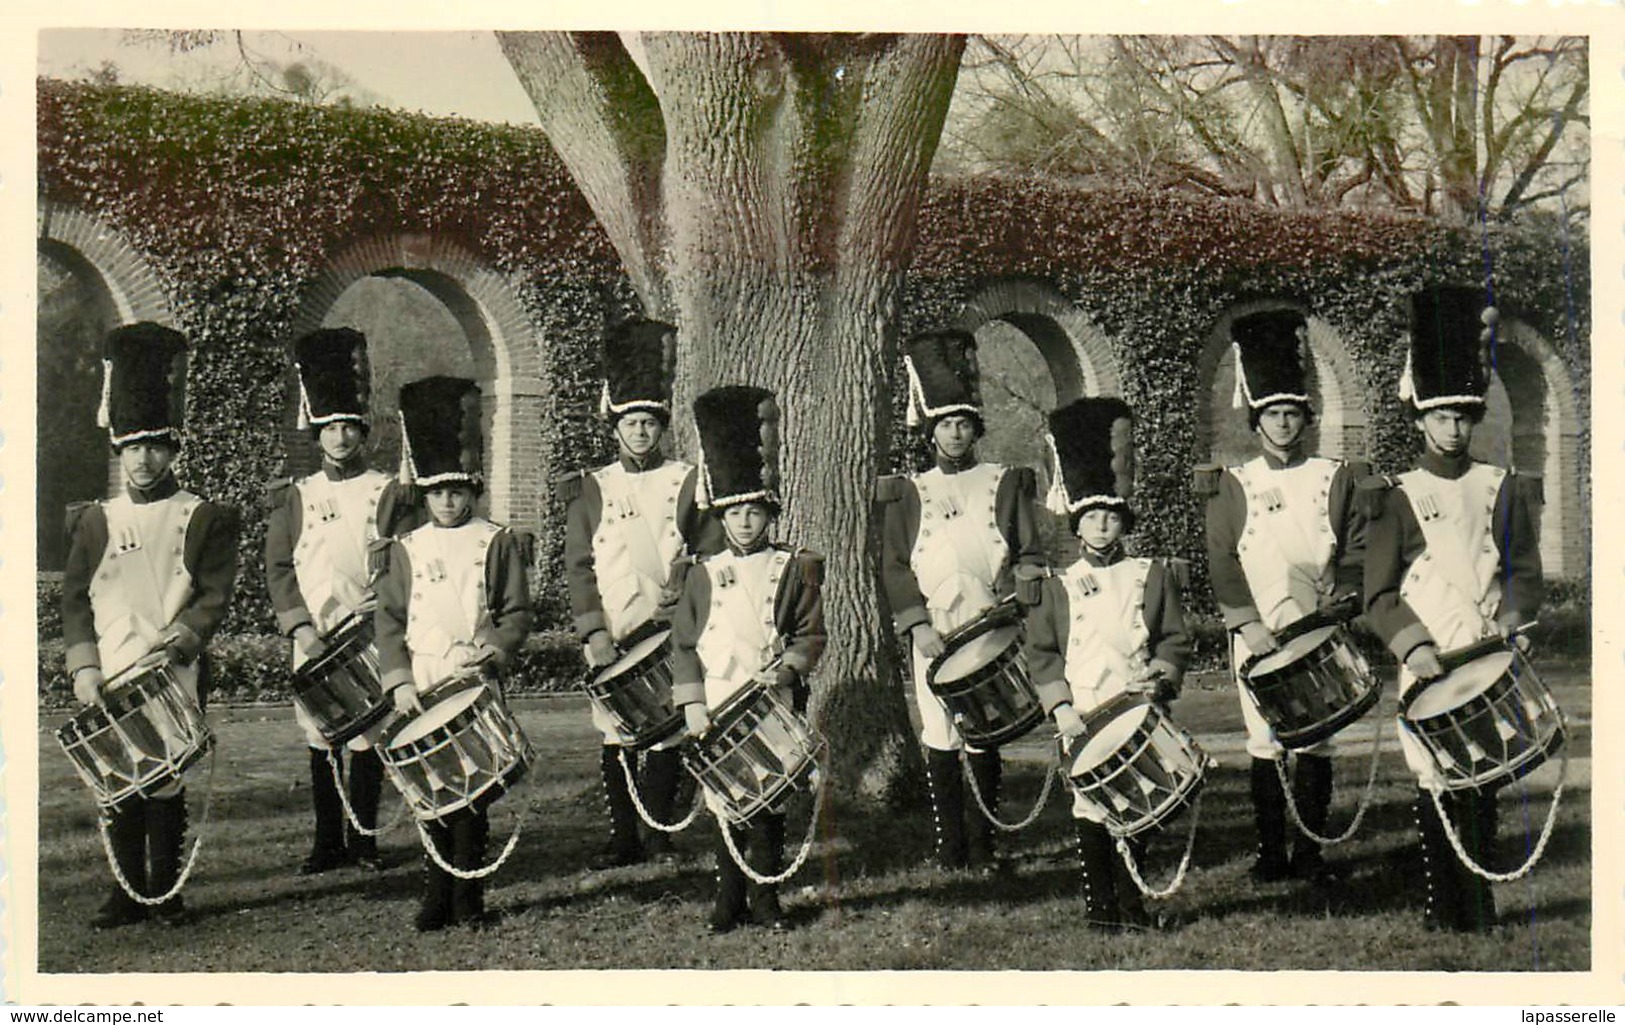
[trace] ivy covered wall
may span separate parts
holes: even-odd
[[[512,486],[546,490],[546,476],[608,458],[607,438],[596,420],[598,340],[606,321],[631,309],[632,295],[606,238],[539,130],[260,100],[223,100],[44,80],[39,87],[39,171],[42,202],[88,213],[122,234],[156,272],[177,325],[195,345],[184,473],[205,493],[244,509],[244,566],[260,565],[264,482],[284,471],[288,336],[332,263],[363,239],[420,235],[449,241],[501,276],[526,312],[541,350],[543,446],[535,470]],[[1053,182],[985,178],[932,183],[897,328],[901,334],[967,319],[967,304],[991,282],[1036,278],[1060,290],[1107,338],[1122,391],[1138,415],[1140,544],[1145,550],[1199,557],[1202,509],[1188,486],[1191,466],[1206,459],[1199,422],[1210,382],[1200,380],[1202,355],[1225,311],[1247,301],[1290,301],[1331,325],[1350,352],[1368,402],[1367,453],[1381,471],[1400,469],[1412,456],[1414,439],[1394,392],[1403,361],[1406,295],[1429,280],[1491,281],[1504,313],[1531,326],[1553,345],[1571,376],[1580,425],[1589,421],[1587,239],[1565,236],[1554,221],[1454,231],[1424,220],[1348,212],[1290,212],[1178,194],[1080,189]],[[544,568],[544,618],[562,624],[562,593],[556,572],[563,512],[550,499],[535,524]],[[270,622],[262,575],[249,569],[228,629],[265,630]],[[901,423],[901,388],[897,388],[898,462],[920,455]],[[1581,433],[1576,466],[1588,467],[1588,437]]]

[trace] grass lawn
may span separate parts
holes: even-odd
[[[1420,869],[1411,810],[1414,788],[1390,732],[1372,806],[1357,837],[1330,853],[1353,869],[1347,884],[1326,894],[1292,883],[1254,885],[1246,876],[1253,838],[1240,719],[1234,693],[1209,676],[1192,682],[1174,712],[1220,762],[1206,782],[1194,865],[1181,892],[1165,903],[1177,920],[1171,931],[1102,939],[1076,925],[1082,910],[1067,804],[1059,787],[1035,825],[1005,840],[1008,870],[995,877],[940,874],[925,866],[932,831],[926,802],[902,810],[837,806],[820,827],[821,841],[797,879],[782,890],[799,928],[781,937],[746,928],[721,938],[707,935],[713,828],[705,817],[676,839],[682,862],[593,873],[583,867],[604,836],[595,736],[580,698],[522,699],[516,710],[539,755],[529,782],[493,809],[493,851],[500,849],[521,808],[530,807],[516,855],[493,880],[488,900],[505,915],[492,929],[420,935],[412,931],[422,861],[415,830],[404,824],[381,840],[391,869],[377,876],[349,868],[306,879],[295,874],[309,844],[309,798],[304,749],[288,708],[211,708],[218,744],[203,855],[185,894],[196,921],[184,931],[145,925],[99,934],[84,925],[106,894],[109,873],[95,832],[93,804],[50,734],[63,715],[42,715],[39,968],[43,972],[334,972],[444,969],[743,968],[814,970],[981,969],[1370,969],[1396,971],[1586,971],[1591,965],[1590,670],[1569,665],[1543,671],[1571,720],[1569,781],[1553,838],[1539,867],[1521,881],[1496,886],[1502,924],[1495,936],[1463,937],[1423,931]],[[1527,806],[1514,787],[1503,793],[1500,868],[1519,862],[1541,823],[1558,773],[1551,763],[1529,777]],[[1006,819],[1029,807],[1041,784],[1049,747],[1031,737],[1008,749]],[[1365,778],[1372,716],[1366,717],[1338,758],[1333,827],[1346,823]],[[1153,839],[1148,872],[1166,876],[1183,846],[1182,828]],[[190,786],[193,822],[202,810],[207,774],[199,771]],[[387,793],[382,814],[388,820],[400,804]],[[792,853],[801,827],[791,818]]]

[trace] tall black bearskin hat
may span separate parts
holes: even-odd
[[[149,321],[115,328],[106,338],[103,349],[103,386],[96,424],[109,430],[111,444],[116,450],[131,442],[157,438],[178,446],[184,421],[187,341],[179,332]]]
[[[1399,382],[1399,397],[1409,402],[1416,412],[1447,406],[1459,406],[1482,412],[1490,378],[1489,350],[1499,318],[1498,310],[1487,303],[1483,289],[1458,286],[1433,286],[1413,295],[1410,303],[1411,327],[1407,364]]]
[[[701,447],[696,502],[702,508],[721,508],[746,502],[762,502],[777,511],[782,507],[779,484],[779,410],[774,392],[750,386],[728,386],[709,390],[694,401],[693,410]]]
[[[305,334],[294,342],[294,358],[300,386],[300,396],[297,426],[301,429],[319,428],[333,422],[348,421],[366,425],[369,417],[370,387],[370,371],[366,339],[362,332],[342,327],[333,329],[321,329]]]
[[[952,415],[969,416],[982,426],[982,407],[974,336],[964,331],[944,330],[915,335],[904,344],[904,360],[909,390],[907,425],[932,429],[940,418]]]
[[[605,337],[602,355],[604,377],[599,410],[601,416],[612,423],[630,412],[646,412],[656,415],[665,423],[669,423],[671,408],[671,383],[675,360],[676,327],[663,322],[633,317],[613,327]]]
[[[1134,469],[1131,408],[1116,397],[1080,398],[1048,414],[1048,437],[1054,462],[1051,487],[1046,497],[1046,507],[1056,514],[1075,517],[1092,508],[1101,507],[1119,511],[1125,518],[1125,529],[1132,529],[1133,515],[1128,500],[1132,494]]]
[[[452,483],[466,483],[478,489],[483,486],[482,466],[481,395],[475,382],[461,378],[437,376],[410,382],[401,388],[399,406],[402,430],[401,482],[427,488]]]
[[[1282,403],[1295,403],[1311,414],[1306,352],[1307,324],[1301,313],[1291,309],[1274,309],[1245,315],[1232,322],[1230,330],[1236,359],[1236,383],[1233,401],[1234,408],[1248,409],[1250,422],[1256,423],[1256,415],[1269,406]]]

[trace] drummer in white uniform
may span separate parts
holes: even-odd
[[[1122,538],[1133,528],[1134,514],[1129,502],[1133,474],[1131,410],[1118,398],[1083,398],[1050,413],[1049,428],[1057,464],[1046,506],[1064,517],[1082,543],[1081,558],[1062,574],[1017,585],[1027,612],[1025,648],[1030,675],[1046,711],[1053,713],[1059,734],[1074,752],[1087,736],[1084,718],[1115,695],[1135,691],[1164,706],[1176,697],[1192,650],[1183,615],[1179,580],[1164,560],[1126,555]],[[1080,794],[1074,802],[1088,926],[1105,931],[1151,924],[1138,888],[1115,850],[1101,810]]]
[[[1424,446],[1415,468],[1390,480],[1373,479],[1361,491],[1372,515],[1365,573],[1366,608],[1372,627],[1401,661],[1401,693],[1444,674],[1439,655],[1486,638],[1513,636],[1522,648],[1528,643],[1516,630],[1534,620],[1543,596],[1543,575],[1538,543],[1539,480],[1474,460],[1468,452],[1475,427],[1483,419],[1489,378],[1486,343],[1493,344],[1497,314],[1480,289],[1437,286],[1412,298],[1410,351],[1399,394],[1408,403]],[[1488,933],[1496,923],[1495,903],[1490,885],[1457,861],[1429,792],[1441,792],[1444,780],[1429,753],[1400,725],[1401,746],[1419,785],[1416,808],[1427,893],[1424,922],[1431,929]],[[1497,828],[1495,793],[1463,790],[1443,795],[1445,807],[1467,853],[1480,864],[1489,862]]]
[[[375,603],[372,582],[382,571],[382,542],[421,523],[421,509],[409,485],[369,467],[365,445],[369,432],[370,381],[366,337],[356,330],[340,328],[313,331],[294,342],[295,369],[299,378],[298,428],[310,431],[321,452],[321,469],[300,479],[281,478],[271,483],[265,550],[268,591],[280,631],[293,639],[293,669],[324,654],[334,631],[354,616],[370,616]],[[332,752],[317,724],[296,701],[294,713],[306,739],[314,816],[313,843],[299,873],[317,874],[350,862],[370,871],[382,869],[374,836],[384,768],[367,734],[348,742],[348,803],[361,830],[348,825],[334,773],[342,770],[343,752]]]
[[[476,515],[475,502],[482,489],[479,388],[470,380],[433,376],[403,386],[400,396],[403,442],[401,477],[421,489],[430,522],[398,538],[391,547],[387,572],[377,586],[376,635],[382,686],[391,693],[398,714],[409,716],[421,713],[425,697],[442,684],[476,671],[488,677],[493,688],[531,630],[533,617],[523,543],[515,532]],[[434,931],[451,924],[481,925],[485,922],[483,880],[454,878],[426,855],[424,895],[414,923],[418,931]],[[458,870],[470,871],[483,867],[489,830],[486,810],[483,806],[460,809],[426,829],[443,860]]]
[[[1018,564],[1043,565],[1034,511],[1035,484],[1032,470],[977,461],[974,444],[984,431],[973,335],[943,330],[911,338],[903,349],[909,388],[908,424],[925,430],[934,456],[933,468],[913,476],[882,478],[876,495],[885,505],[882,545],[881,579],[896,631],[910,653],[936,831],[936,858],[941,868],[994,867],[993,825],[973,807],[968,842],[961,748],[985,809],[997,813],[1002,776],[1000,752],[967,748],[944,703],[928,686],[929,663],[944,652],[944,635],[977,619],[1013,592],[1013,568]]]
[[[634,319],[617,326],[606,336],[603,353],[604,375],[599,413],[612,428],[618,451],[617,461],[563,482],[575,492],[567,512],[564,564],[574,627],[583,644],[586,662],[594,673],[614,664],[621,654],[667,626],[692,557],[721,550],[720,528],[715,518],[703,514],[694,501],[696,478],[694,467],[661,454],[661,443],[671,419],[670,383],[675,327],[657,321]],[[640,841],[637,815],[621,756],[636,770],[636,754],[623,749],[623,740],[612,714],[594,702],[591,716],[602,737],[600,768],[609,816],[609,845],[592,861],[595,868],[632,864],[651,856],[663,861],[675,856],[666,833],[653,829]],[[645,753],[637,791],[647,813],[658,822],[671,822],[680,769],[681,731]]]
[[[234,512],[180,488],[171,467],[181,445],[187,346],[184,337],[172,329],[146,322],[114,329],[104,346],[104,385],[98,425],[107,428],[126,483],[122,493],[112,499],[70,507],[62,608],[66,669],[80,703],[106,703],[107,681],[128,670],[164,666],[195,700],[204,701],[209,682],[205,646],[225,618],[237,571],[237,522]],[[132,796],[102,814],[108,843],[121,875],[144,899],[166,895],[179,882],[187,814],[184,785],[172,783],[149,795]],[[95,928],[111,928],[146,920],[150,911],[115,882],[111,895],[91,921]],[[183,899],[177,894],[150,909],[161,925],[180,925],[187,920]]]
[[[1243,464],[1226,468],[1202,467],[1195,474],[1197,491],[1208,496],[1206,520],[1207,553],[1214,596],[1230,638],[1230,654],[1247,734],[1251,794],[1257,831],[1257,855],[1249,873],[1258,881],[1275,881],[1295,876],[1319,883],[1335,879],[1340,874],[1325,863],[1319,843],[1300,833],[1288,858],[1286,797],[1278,772],[1288,755],[1240,678],[1240,667],[1251,657],[1277,650],[1276,632],[1311,614],[1359,595],[1364,549],[1364,523],[1353,499],[1356,481],[1370,473],[1367,464],[1308,455],[1304,435],[1313,418],[1305,355],[1308,328],[1301,313],[1281,308],[1238,317],[1231,326],[1236,362],[1235,407],[1247,409],[1250,426],[1260,442],[1260,454]],[[1304,826],[1324,836],[1333,789],[1332,739],[1298,750],[1292,774],[1292,801]]]
[[[756,387],[734,386],[715,389],[695,399],[694,412],[701,445],[699,502],[721,521],[727,548],[702,560],[688,576],[673,621],[673,698],[684,713],[689,735],[698,739],[711,727],[711,714],[740,689],[757,684],[768,687],[799,716],[805,712],[809,679],[826,645],[821,596],[824,559],[816,553],[771,542],[771,528],[782,507],[777,455],[779,411],[773,393]],[[731,830],[735,845],[758,876],[778,875],[784,854],[785,816],[781,811],[759,811],[743,828],[730,825],[719,816],[719,838],[716,850],[718,885],[709,925],[711,932],[727,933],[746,920],[777,931],[791,928],[781,909],[776,885],[750,882],[734,861],[720,831]]]

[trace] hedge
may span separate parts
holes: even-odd
[[[185,451],[182,470],[206,495],[243,507],[243,565],[259,566],[264,524],[262,483],[280,472],[287,334],[300,302],[331,259],[360,238],[409,232],[448,236],[511,278],[544,343],[545,442],[552,473],[604,461],[612,453],[593,413],[599,389],[598,341],[604,322],[632,309],[634,298],[612,249],[542,134],[536,129],[254,99],[219,99],[43,80],[39,84],[39,181],[43,197],[94,213],[120,232],[153,264],[180,324],[194,343],[189,432],[213,441]],[[1138,547],[1193,560],[1193,602],[1207,603],[1200,503],[1188,487],[1190,466],[1203,460],[1195,411],[1207,399],[1195,368],[1204,343],[1225,310],[1250,299],[1295,299],[1338,331],[1372,401],[1369,455],[1381,472],[1402,469],[1413,456],[1415,440],[1394,393],[1401,366],[1406,296],[1429,280],[1493,281],[1497,303],[1556,345],[1574,377],[1581,418],[1589,423],[1589,278],[1585,236],[1545,218],[1458,230],[1422,219],[1352,211],[1291,211],[1179,193],[1084,188],[1041,179],[934,180],[919,218],[916,246],[893,337],[957,321],[976,292],[993,281],[1033,277],[1055,286],[1109,336],[1138,425]],[[555,501],[537,540],[543,564],[542,623],[566,623],[559,562],[563,516]],[[252,634],[271,625],[262,574],[245,571],[227,630]],[[920,465],[924,450],[901,422],[906,387],[894,387],[894,466]],[[1589,465],[1589,437],[1582,440],[1581,465]]]

